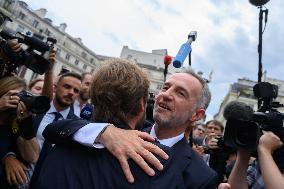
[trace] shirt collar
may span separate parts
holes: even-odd
[[[158,138],[155,132],[155,129],[154,129],[156,125],[155,125],[151,128],[150,135],[155,138],[162,144],[166,146],[171,147],[174,145],[184,137],[184,133],[182,133],[179,135],[171,138],[165,139],[161,139],[163,140],[158,139]]]
[[[74,105],[80,107],[80,103],[77,99],[74,101]]]
[[[59,112],[62,116],[64,120],[65,119],[66,119],[70,110],[70,107],[67,108]],[[54,113],[52,112],[57,112],[57,111],[53,103],[53,100],[50,104],[50,108],[47,112],[47,114]]]

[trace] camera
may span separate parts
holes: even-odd
[[[15,33],[16,32],[6,30],[2,30],[0,33],[1,38],[0,47],[2,52],[6,58],[1,60],[0,65],[0,78],[7,76],[12,74],[10,73],[15,73],[17,68],[22,65],[24,65],[31,70],[36,73],[40,74],[44,74],[47,69],[48,69],[49,65],[49,60],[43,56],[53,48],[54,44],[56,44],[57,40],[49,36],[45,42],[42,40],[41,36],[37,35],[30,36],[19,32]],[[27,49],[16,53],[10,47],[7,41],[12,39],[17,39],[18,43],[22,43],[27,45]],[[6,20],[11,21],[11,19],[0,12],[0,24],[3,24]]]
[[[274,85],[267,82],[260,82],[253,87],[254,95],[258,99],[259,103],[259,108],[257,112],[253,112],[252,108],[248,106],[243,103],[235,104],[235,108],[232,104],[231,109],[240,109],[234,113],[237,114],[244,114],[241,116],[233,115],[227,119],[226,128],[224,136],[224,141],[225,145],[237,149],[245,149],[251,151],[255,151],[258,145],[259,139],[262,134],[262,131],[271,131],[281,139],[281,141],[284,141],[284,134],[283,121],[284,115],[275,109],[276,108],[283,107],[283,105],[278,102],[272,101],[278,96],[278,86]],[[225,115],[225,109],[224,114]]]
[[[27,109],[33,113],[38,114],[44,113],[49,110],[50,106],[50,99],[46,96],[35,96],[31,93],[27,91],[22,91],[17,94],[17,95],[20,99],[25,105]]]

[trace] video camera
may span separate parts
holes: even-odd
[[[19,32],[15,33],[6,30],[2,30],[0,33],[1,40],[0,44],[0,48],[2,52],[6,58],[1,60],[0,67],[0,78],[7,76],[16,71],[17,67],[24,65],[28,68],[35,72],[39,74],[43,74],[48,69],[49,65],[49,60],[44,56],[46,52],[50,51],[56,43],[57,41],[55,38],[48,37],[45,43],[39,36],[31,36],[23,34]],[[18,43],[22,43],[28,46],[27,50],[22,50],[19,52],[14,52],[11,48],[8,41],[12,39],[17,39]],[[6,20],[11,21],[11,19],[0,12],[0,25]]]
[[[276,108],[283,107],[283,105],[278,102],[272,101],[277,97],[278,93],[278,87],[274,85],[267,82],[260,82],[253,87],[254,95],[259,101],[259,108],[257,112],[253,112],[252,108],[243,103],[239,102],[232,102],[226,106],[224,112],[224,116],[227,120],[225,133],[224,136],[224,141],[225,145],[237,149],[245,149],[251,151],[255,151],[258,145],[259,139],[262,134],[262,131],[271,131],[281,139],[281,141],[284,141],[284,136],[283,121],[284,115],[275,109]]]

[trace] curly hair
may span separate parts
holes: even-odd
[[[92,104],[94,105],[94,120],[101,120],[109,122],[112,122],[117,119],[125,121],[137,115],[139,111],[141,100],[142,97],[145,104],[147,99],[148,93],[149,84],[150,84],[148,77],[144,71],[133,62],[123,59],[112,59],[106,60],[98,70],[94,76],[90,90]]]

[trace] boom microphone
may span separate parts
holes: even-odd
[[[223,115],[227,119],[224,136],[224,140],[225,146],[227,146],[236,149],[245,149],[249,151],[253,151],[255,150],[258,143],[259,135],[260,132],[259,127],[257,123],[253,121],[253,109],[249,106],[244,103],[236,101],[232,101],[225,107]]]
[[[254,113],[252,108],[244,103],[236,101],[231,101],[233,102],[228,103],[226,107],[224,109],[223,116],[224,116],[226,120],[232,119],[237,120],[243,120],[247,121],[252,119]]]
[[[195,41],[197,37],[197,32],[195,31],[191,31],[189,35],[188,34],[188,39],[186,43],[183,44],[180,48],[180,49],[177,54],[174,61],[173,62],[173,66],[176,68],[180,68],[182,65],[184,61],[187,56],[188,55],[190,54],[192,49],[191,50],[191,45],[192,41]]]

